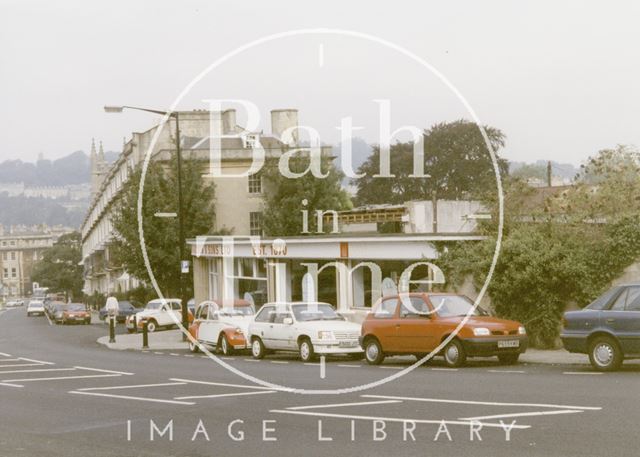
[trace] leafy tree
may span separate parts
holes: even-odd
[[[366,175],[356,180],[357,189],[356,200],[357,205],[389,203],[401,203],[411,200],[423,200],[432,198],[433,192],[437,193],[438,198],[457,199],[469,196],[477,196],[496,189],[494,170],[486,143],[477,125],[465,120],[436,124],[424,133],[424,171],[431,176],[424,178],[410,178],[413,171],[413,143],[397,143],[391,146],[390,155],[390,171],[396,177],[386,178],[373,176],[379,174],[380,162],[380,146],[374,146],[374,152],[357,171]],[[501,131],[492,127],[484,126],[493,150],[497,152],[504,146],[505,136]],[[498,158],[498,165],[502,176],[506,176],[508,172],[507,161]]]
[[[618,148],[617,151],[606,150],[589,160],[583,171],[583,179],[570,189],[556,195],[545,196],[515,180],[505,181],[505,219],[502,249],[488,292],[495,310],[499,316],[520,320],[524,323],[534,345],[551,348],[556,342],[560,329],[560,317],[568,305],[585,306],[610,286],[612,281],[621,275],[624,269],[640,258],[640,165],[629,158],[629,148]],[[485,241],[448,245],[440,260],[450,287],[454,288],[471,275],[477,287],[483,283],[488,272],[495,246],[495,223],[482,225],[481,230],[489,236]],[[487,201],[488,205],[495,211],[495,201]]]
[[[144,240],[150,264],[159,285],[167,295],[177,295],[180,290],[180,275],[179,234],[177,218],[170,219],[155,217],[156,212],[177,212],[177,162],[174,157],[169,163],[164,165],[157,161],[150,161],[144,185],[142,212],[142,220],[144,231]],[[148,274],[144,262],[139,236],[137,211],[138,195],[141,178],[141,169],[136,169],[124,186],[115,204],[113,225],[118,235],[113,244],[113,253],[115,258],[129,273],[143,281],[148,282]],[[214,219],[214,188],[212,184],[205,183],[202,174],[202,164],[194,160],[182,160],[182,187],[184,234],[186,238],[192,238],[198,235],[210,234]],[[186,281],[190,294],[192,286],[191,281]]]
[[[82,291],[83,281],[83,268],[78,264],[81,260],[81,238],[78,232],[63,235],[58,239],[54,245],[46,250],[43,255],[43,259],[35,265],[32,274],[32,280],[39,283],[42,287],[47,287],[53,292],[63,292],[70,298],[74,300],[81,300],[83,295]]]
[[[267,163],[262,171],[265,185],[265,208],[263,221],[265,233],[270,236],[294,236],[303,234],[302,215],[301,210],[308,210],[309,232],[313,233],[317,231],[316,218],[316,210],[333,210],[338,211],[350,208],[352,204],[347,194],[341,187],[342,174],[328,157],[323,157],[321,167],[323,173],[330,172],[326,178],[316,178],[310,172],[299,178],[289,178],[284,176],[279,172],[277,163],[273,162]],[[300,173],[308,167],[308,159],[302,158],[291,159],[289,165],[292,172]],[[325,224],[324,231],[332,231],[332,224]],[[307,206],[303,205],[303,200],[307,200]]]

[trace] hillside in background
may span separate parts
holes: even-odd
[[[546,180],[547,172],[547,165],[548,161],[544,160],[538,160],[532,163],[518,162],[509,162],[509,170],[510,174],[526,178],[535,178],[543,180]],[[551,160],[552,176],[570,182],[574,178],[579,171],[579,169],[572,164],[568,163],[559,163]]]
[[[34,163],[18,160],[8,160],[0,163],[0,183],[23,183],[28,186],[60,186],[86,183],[90,182],[90,163],[89,156],[82,151],[76,151],[66,156],[55,160],[42,159]],[[117,157],[119,153],[108,150],[105,154],[105,159],[109,162],[113,162]]]

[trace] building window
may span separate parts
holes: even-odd
[[[262,193],[262,180],[261,175],[260,173],[256,173],[251,175],[248,177],[248,190],[249,194],[258,194]]]
[[[2,254],[2,258],[5,262],[7,259],[7,252],[3,252]]]
[[[9,278],[9,273],[8,268],[4,268],[3,271],[4,278]]]
[[[11,276],[12,278],[16,278],[17,276],[16,268],[12,268],[11,271]]]
[[[17,252],[13,251],[11,253],[11,260],[16,260],[16,253]]]
[[[255,236],[262,236],[262,222],[263,216],[262,212],[249,212],[250,220],[250,235]]]

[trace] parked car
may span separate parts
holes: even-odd
[[[49,313],[50,319],[57,324],[61,324],[63,319],[63,315],[66,305],[64,302],[54,301],[49,304],[49,308],[52,310]]]
[[[137,303],[124,300],[118,302],[118,313],[116,317],[116,322],[123,323],[125,322],[127,317],[136,313],[141,310],[136,307]],[[99,309],[99,318],[107,323],[108,323],[106,305]]]
[[[445,293],[412,293],[385,297],[379,300],[373,310],[363,321],[360,341],[365,351],[365,357],[368,363],[374,365],[380,364],[387,355],[414,354],[419,360],[438,347],[446,338],[452,334],[467,314],[471,313],[470,317],[455,336],[443,349],[439,355],[444,356],[445,363],[451,367],[463,366],[469,357],[482,356],[497,356],[501,363],[514,364],[526,349],[528,342],[524,326],[518,322],[492,317],[480,308],[473,309],[474,303],[464,295]]]
[[[27,306],[27,316],[29,317],[36,314],[39,315],[44,315],[45,313],[44,303],[42,301],[38,300],[31,300]]]
[[[181,322],[182,318],[181,307],[181,300],[169,298],[167,299],[155,299],[150,301],[143,310],[131,315],[126,318],[126,327],[129,332],[135,332],[134,321],[134,316],[137,323],[138,330],[142,330],[145,322],[147,322],[147,328],[148,332],[154,332],[161,328],[170,328],[176,325],[176,322]],[[193,321],[193,315],[189,312],[189,322]]]
[[[22,300],[9,300],[11,301],[7,301],[6,305],[5,305],[7,308],[20,307],[24,305],[24,301]]]
[[[64,324],[80,324],[89,325],[91,322],[91,314],[86,305],[81,303],[69,303],[71,304],[64,305],[61,323]]]
[[[245,300],[235,300],[232,306],[224,306],[218,301],[207,301],[200,304],[196,310],[193,323],[189,326],[189,331],[195,340],[202,344],[213,346],[226,355],[230,355],[235,351],[249,348],[250,344],[246,338],[249,325],[253,320],[255,313],[253,306]],[[189,345],[191,352],[199,352],[198,345],[190,341]]]
[[[563,319],[563,328],[561,336],[565,349],[570,352],[588,354],[592,366],[599,371],[613,371],[618,369],[625,359],[640,358],[640,283],[633,283],[614,287],[603,294],[582,310],[566,312]]]
[[[312,303],[297,302],[282,304],[267,303],[263,306],[248,329],[253,358],[262,359],[268,351],[281,351],[298,352],[301,359],[306,362],[314,360],[317,355],[340,354],[347,354],[354,358],[362,358],[362,349],[358,343],[358,337],[360,333],[360,325],[348,321],[337,313],[331,305],[326,303]]]
[[[61,302],[57,302],[49,298],[45,298],[43,302],[45,311],[47,315],[48,315],[50,319],[53,319],[53,316],[55,308],[55,304]]]

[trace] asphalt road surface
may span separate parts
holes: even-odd
[[[342,394],[305,394],[283,391],[255,383],[225,368],[205,356],[184,351],[110,351],[94,341],[106,333],[105,325],[52,326],[45,317],[26,318],[24,309],[0,310],[0,456],[343,456],[639,456],[640,366],[631,364],[618,373],[596,374],[587,366],[528,365],[502,366],[495,360],[472,361],[469,367],[448,370],[437,359],[381,386]],[[363,362],[334,358],[323,364],[303,364],[292,356],[270,356],[258,362],[246,354],[220,359],[229,366],[268,383],[299,389],[347,389],[393,376],[411,364],[406,358],[389,359],[380,367],[369,367]]]

